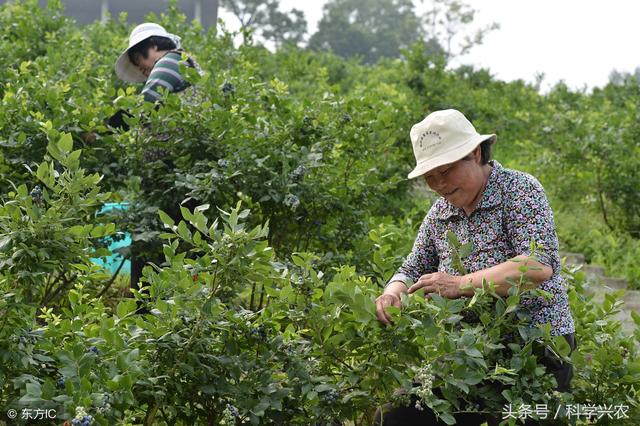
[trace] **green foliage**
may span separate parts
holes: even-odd
[[[451,423],[453,413],[469,410],[502,411],[505,404],[559,404],[600,402],[587,387],[578,387],[574,395],[554,393],[554,381],[535,360],[546,346],[565,356],[569,353],[548,335],[550,329],[530,329],[526,313],[517,308],[521,297],[539,297],[522,291],[524,281],[515,282],[507,300],[496,295],[491,283],[476,291],[473,298],[450,300],[436,296],[426,300],[419,295],[403,300],[403,310],[394,311],[394,328],[383,328],[375,317],[374,299],[379,293],[368,278],[358,275],[353,267],[339,267],[331,277],[318,269],[317,256],[307,253],[294,254],[289,261],[277,261],[266,240],[267,226],[248,227],[249,211],[238,206],[211,223],[207,217],[208,205],[182,211],[183,220],[177,223],[164,213],[159,213],[166,227],[164,251],[168,265],[163,268],[146,267],[143,278],[149,293],[135,293],[149,314],[136,314],[136,299],[123,299],[112,311],[79,283],[68,294],[68,308],[44,310],[40,317],[44,322],[19,347],[44,369],[23,365],[5,389],[10,407],[57,407],[59,418],[71,418],[82,406],[101,424],[138,421],[147,424],[223,423],[229,417],[255,424],[308,424],[309,420],[327,423],[337,419],[366,421],[373,407],[402,397],[393,393],[396,388],[421,395],[422,403],[436,410],[444,421]],[[637,369],[636,347],[610,318],[619,302],[610,295],[601,308],[581,296],[578,275],[570,298],[580,324],[577,333],[584,350],[572,357],[575,363],[583,366],[579,376],[611,403],[627,403],[636,417],[640,373]],[[618,346],[624,349],[618,359],[606,354]],[[604,361],[617,363],[615,369],[601,369]],[[424,379],[421,385],[412,384],[416,374]],[[424,378],[441,393],[433,393]],[[189,250],[176,251],[181,244]]]
[[[94,212],[108,199],[109,194],[102,194],[97,185],[102,178],[96,174],[86,174],[79,166],[80,150],[73,150],[71,135],[64,133],[57,140],[52,138],[47,147],[48,155],[32,174],[37,183],[31,190],[23,183],[7,194],[7,200],[0,205],[0,267],[3,271],[3,276],[17,301],[38,305],[47,305],[53,301],[74,282],[80,271],[92,270],[89,260],[92,255],[99,256],[102,252],[93,252],[93,241],[113,234],[115,230],[114,224],[99,224]]]
[[[555,213],[559,239],[563,242],[564,250],[585,254],[587,263],[604,266],[608,276],[617,276],[627,279],[629,289],[640,289],[640,266],[637,261],[640,256],[640,241],[621,231],[612,231],[603,223],[599,222],[599,212],[590,212],[584,208],[575,208],[568,211],[560,210]]]
[[[635,339],[629,339],[628,335],[622,332],[620,322],[611,320],[621,310],[622,302],[619,298],[622,292],[604,295],[604,302],[595,304],[592,296],[586,296],[582,289],[584,282],[584,273],[567,271],[572,289],[569,293],[569,298],[576,325],[576,337],[580,349],[572,354],[572,361],[575,367],[576,376],[574,380],[574,397],[579,401],[590,401],[597,400],[606,405],[630,404],[634,411],[631,418],[640,418],[638,403],[640,376],[640,359],[638,355],[638,339],[640,339],[640,316],[634,312],[634,320],[636,324]],[[599,424],[618,424],[616,420],[604,418]],[[618,384],[615,388],[610,385],[614,382]]]

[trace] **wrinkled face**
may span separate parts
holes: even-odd
[[[163,56],[158,50],[157,46],[152,46],[148,49],[146,58],[141,54],[137,54],[132,60],[133,64],[143,73],[145,77],[149,77],[151,71],[155,65],[155,63]]]
[[[463,159],[452,163],[440,166],[426,173],[423,177],[429,187],[456,207],[471,211],[475,206],[486,181],[486,176],[481,163],[480,148],[478,146],[476,150]]]

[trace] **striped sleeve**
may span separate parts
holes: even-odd
[[[161,90],[172,92],[176,91],[176,88],[183,86],[185,82],[179,71],[179,66],[181,59],[180,53],[174,52],[169,52],[159,60],[155,64],[150,74],[142,91],[145,101],[154,102],[158,101],[162,99]]]

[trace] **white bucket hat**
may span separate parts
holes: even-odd
[[[420,122],[411,127],[410,136],[416,161],[416,167],[409,174],[407,178],[411,179],[422,175],[442,165],[453,163],[463,158],[470,153],[481,143],[490,139],[492,144],[497,139],[495,134],[480,135],[473,126],[461,112],[453,109],[434,111]]]
[[[130,60],[128,54],[128,50],[134,46],[150,37],[155,36],[165,37],[171,39],[179,49],[180,45],[180,37],[176,35],[169,33],[160,25],[153,23],[143,23],[133,29],[129,37],[129,43],[127,48],[118,58],[115,65],[115,70],[118,77],[125,81],[136,83],[143,83],[147,80],[144,75]]]

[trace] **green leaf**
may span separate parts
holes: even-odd
[[[474,371],[475,372],[470,372],[465,376],[463,380],[465,384],[472,385],[476,385],[482,382],[485,376],[482,373]]]
[[[37,170],[36,175],[41,182],[46,183],[47,179],[47,177],[49,174],[49,168],[47,163],[45,162],[41,162],[43,163],[40,163]]]
[[[443,421],[448,425],[452,425],[456,424],[456,421],[454,417],[449,413],[438,413],[439,418]]]
[[[116,308],[116,312],[119,318],[123,318],[135,311],[137,307],[136,302],[134,299],[129,299],[119,302]]]
[[[158,214],[161,220],[168,228],[172,228],[175,224],[174,220],[166,213],[162,210],[158,210]]]
[[[194,218],[193,215],[190,210],[183,206],[180,206],[180,210],[183,218],[188,221],[190,222],[194,222]]]
[[[520,300],[520,296],[518,295],[512,295],[507,298],[507,307],[504,314],[509,313],[515,311],[519,306]]]
[[[450,245],[457,250],[460,246],[460,243],[455,233],[450,230],[449,229],[446,233],[446,235],[447,239]]]
[[[41,387],[40,383],[35,382],[31,382],[26,384],[26,394],[32,397],[40,398],[41,394]]]
[[[86,226],[80,225],[76,225],[69,228],[68,231],[71,235],[76,236],[81,236],[86,235],[87,231],[87,230]]]
[[[181,237],[186,241],[190,241],[191,239],[191,233],[188,228],[185,222],[181,220],[177,227],[178,235]]]
[[[462,245],[459,252],[460,257],[464,259],[465,258],[469,256],[473,250],[473,245],[472,241]]]
[[[8,248],[11,241],[11,236],[9,235],[3,236],[5,237],[0,238],[0,252],[1,252]]]
[[[477,348],[473,347],[469,347],[465,348],[465,353],[470,356],[472,357],[481,358],[484,356],[482,354]]]
[[[73,142],[71,134],[67,133],[63,133],[58,142],[57,146],[61,152],[67,154],[72,150],[73,146]]]
[[[96,238],[101,237],[105,235],[105,226],[101,225],[97,225],[92,229],[90,233],[91,237]]]

